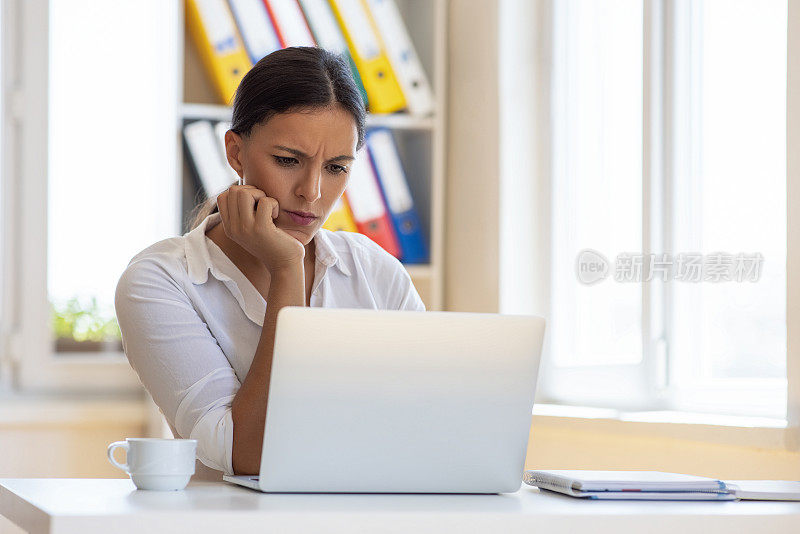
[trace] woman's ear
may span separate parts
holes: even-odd
[[[244,173],[243,166],[244,142],[241,136],[229,129],[225,134],[225,140],[226,158],[229,164],[242,179]]]

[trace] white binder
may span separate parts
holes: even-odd
[[[400,159],[391,132],[387,129],[380,128],[371,130],[368,136],[368,149],[372,154],[379,180],[382,185],[390,211],[398,215],[405,213],[414,208],[414,203]]]
[[[228,0],[249,56],[253,64],[270,53],[281,48],[280,43],[265,6],[263,0]]]
[[[383,40],[387,55],[404,94],[409,112],[413,115],[428,115],[434,111],[434,99],[429,82],[406,28],[401,15],[394,0],[365,0],[382,35]]]
[[[187,124],[183,129],[183,134],[194,166],[204,189],[208,197],[215,196],[229,187],[232,183],[229,172],[223,167],[220,155],[219,142],[211,122],[207,120],[200,120]]]
[[[221,156],[222,164],[229,172],[231,182],[238,182],[239,176],[236,172],[230,165],[227,159],[225,143],[225,133],[231,128],[231,123],[226,121],[220,121],[215,124],[214,128],[217,136],[220,142]]]
[[[327,0],[299,0],[308,21],[309,25],[312,29],[320,47],[337,54],[349,53],[348,48],[332,10]]]
[[[268,4],[274,17],[274,22],[277,27],[279,37],[282,37],[284,47],[301,46],[308,46],[312,47],[316,45],[313,37],[309,29],[304,15],[297,0],[268,0]]]
[[[364,147],[356,153],[356,159],[351,166],[351,175],[345,193],[353,215],[356,222],[363,223],[385,216],[386,208],[369,157],[367,147]]]

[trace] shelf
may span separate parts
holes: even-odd
[[[425,264],[404,264],[428,310],[443,310],[443,263],[444,254],[443,239],[445,204],[447,107],[445,96],[447,84],[447,32],[448,0],[397,0],[397,4],[423,67],[429,77],[435,98],[433,115],[421,116],[403,112],[384,114],[367,114],[366,129],[383,128],[391,129],[401,159],[411,193],[419,213],[420,221],[429,243],[430,261]],[[231,122],[232,107],[221,102],[189,34],[181,23],[179,37],[183,42],[183,68],[177,113],[179,131],[185,122],[203,120]],[[181,158],[182,217],[186,218],[197,202],[197,184],[187,163]]]
[[[434,117],[430,116],[424,117],[414,116],[404,113],[396,113],[394,114],[368,114],[367,121],[367,127],[385,127],[393,129],[412,130],[424,131],[433,129],[434,123]],[[230,121],[232,112],[230,106],[195,103],[183,103],[181,107],[181,118],[190,120],[203,119],[221,121]]]
[[[431,278],[433,274],[432,266],[428,264],[402,264],[413,279],[422,279]]]
[[[385,127],[393,129],[414,130],[432,130],[434,125],[434,116],[423,117],[415,116],[403,113],[397,113],[395,114],[368,114],[367,119],[367,127]]]
[[[183,103],[181,106],[181,115],[183,119],[204,119],[222,121],[231,121],[232,108],[222,105],[202,104],[194,103]]]

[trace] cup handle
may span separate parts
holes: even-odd
[[[128,473],[127,454],[129,450],[129,444],[125,441],[117,441],[109,445],[107,451],[107,455],[110,462],[116,467]],[[126,463],[122,464],[116,461],[113,454],[115,449],[118,448],[123,448],[126,452]]]

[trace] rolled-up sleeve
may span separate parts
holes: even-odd
[[[231,408],[234,397],[241,385],[232,367],[216,340],[180,285],[159,263],[149,260],[141,260],[128,265],[118,282],[115,295],[115,309],[122,336],[123,349],[132,367],[168,421],[182,438],[197,439],[197,457],[204,465],[232,476],[233,423]]]

